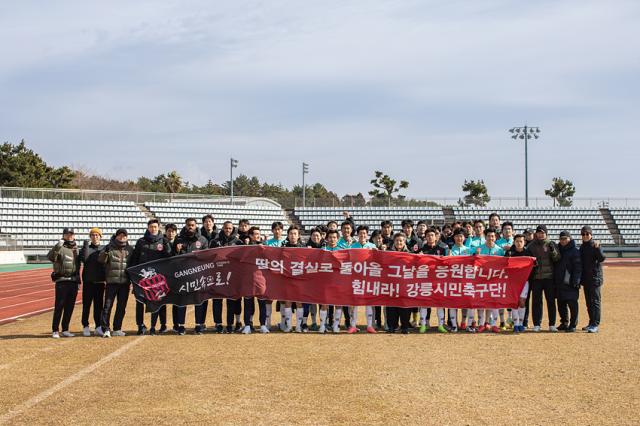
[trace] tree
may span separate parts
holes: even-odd
[[[402,180],[396,187],[397,181],[380,171],[375,171],[375,178],[369,182],[374,186],[374,190],[369,191],[369,195],[378,198],[387,198],[389,207],[391,206],[391,202],[394,193],[398,193],[402,189],[408,188],[410,182]]]
[[[178,172],[174,170],[164,175],[164,182],[165,192],[172,193],[177,193],[182,191],[184,185],[182,181],[182,177],[177,173]]]
[[[68,167],[55,168],[50,166],[37,154],[32,150],[26,147],[26,143],[23,139],[20,144],[16,145],[6,142],[0,146],[0,186],[32,187],[39,188],[70,188],[75,175],[73,171]]]
[[[366,205],[366,201],[362,193],[359,192],[357,195],[350,195],[348,194],[342,197],[341,201],[343,206],[359,207],[364,206]]]
[[[570,207],[572,204],[572,198],[575,194],[575,189],[574,185],[571,181],[562,179],[558,177],[554,177],[552,181],[552,185],[550,189],[545,190],[545,194],[553,199],[554,203],[554,208],[556,205],[556,201],[558,206],[563,207]]]
[[[472,205],[482,207],[486,206],[490,202],[491,198],[488,194],[487,188],[483,180],[476,181],[472,180],[469,181],[465,180],[462,186],[463,192],[467,192],[468,194],[464,196],[464,200],[459,200],[458,203],[461,206],[470,206]]]

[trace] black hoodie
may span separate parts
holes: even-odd
[[[133,266],[155,260],[170,257],[171,253],[171,249],[168,241],[164,238],[163,234],[159,232],[155,235],[153,235],[147,230],[142,238],[138,239],[136,243],[131,261],[131,266]]]
[[[187,232],[187,228],[183,227],[176,239],[174,243],[174,249],[177,254],[183,254],[208,248],[208,242],[206,238],[202,237],[198,229],[191,235]],[[180,251],[178,251],[177,246],[179,244],[183,245]]]
[[[217,229],[215,225],[214,224],[212,231],[209,233],[204,227],[204,226],[200,228],[200,232],[201,236],[205,238],[209,243],[217,237]]]
[[[237,231],[235,227],[234,227],[231,235],[227,236],[222,229],[215,239],[210,240],[209,245],[210,248],[222,247],[227,246],[242,245],[243,243],[238,239],[237,235]]]
[[[89,241],[85,241],[79,254],[81,263],[83,263],[82,278],[83,283],[94,283],[105,282],[105,270],[104,265],[98,262],[99,253],[104,247],[104,245],[94,245]]]

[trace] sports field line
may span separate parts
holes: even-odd
[[[37,288],[41,287],[44,288],[45,286],[51,288],[55,288],[54,284],[49,281],[47,282],[42,282],[38,284],[31,285],[23,287],[19,286],[15,288],[7,289],[0,287],[0,295],[4,292],[9,292],[19,290],[27,290],[33,288]]]
[[[8,363],[0,365],[0,370],[3,370],[9,368],[14,365],[21,363],[27,360],[35,358],[40,356],[42,352],[48,352],[52,350],[57,349],[73,341],[72,338],[66,338],[60,342],[56,342],[51,345],[38,350],[31,353],[18,359]]]
[[[11,305],[4,306],[0,306],[0,310],[23,305],[28,304],[34,303],[40,301],[46,300],[50,300],[51,298],[51,296],[43,298],[42,298],[30,300],[30,301],[19,303]]]
[[[141,343],[148,336],[142,336],[132,340],[104,357],[92,364],[80,370],[53,386],[34,396],[10,410],[6,413],[0,416],[0,424],[5,424],[25,411],[33,407],[64,388],[80,380],[104,364],[123,354],[133,347]]]
[[[22,293],[10,296],[5,296],[1,294],[0,295],[0,301],[1,301],[12,298],[26,296],[39,293],[46,292],[55,292],[55,288],[48,288],[40,290],[26,293]]]

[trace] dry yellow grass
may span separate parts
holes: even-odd
[[[389,424],[637,424],[640,420],[640,349],[636,321],[640,297],[637,285],[640,269],[607,268],[604,292],[603,326],[600,333],[500,335],[353,335],[227,335],[132,337],[104,339],[78,337],[56,341],[48,337],[51,313],[0,327],[0,418],[15,424],[49,423],[58,424],[179,423],[270,424],[384,423]],[[142,341],[85,375],[73,376],[137,338]],[[78,379],[42,400],[30,399],[71,377]],[[134,330],[134,304],[130,303],[124,329]],[[79,332],[79,309],[75,310],[72,330]],[[586,323],[586,310],[581,299],[581,326]]]

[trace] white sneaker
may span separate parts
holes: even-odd
[[[95,335],[102,337],[104,333],[103,334],[102,328],[103,327],[99,326],[95,329]]]
[[[109,330],[108,330],[104,332],[103,331],[102,337],[105,338],[111,338],[111,334]]]
[[[265,326],[264,325],[260,327],[260,333],[265,334],[270,333],[269,329]]]
[[[558,330],[556,326],[549,326],[549,331],[552,332],[558,332]]]
[[[251,327],[247,325],[243,328],[242,333],[243,334],[251,334]]]
[[[67,337],[73,337],[76,335],[68,331],[64,331],[60,334],[62,334],[62,336]]]
[[[332,329],[333,333],[338,333],[340,332],[340,328],[339,325],[334,325]]]
[[[296,333],[302,333],[302,330],[301,325],[296,325],[295,330]]]
[[[126,333],[121,330],[117,330],[113,331],[112,335],[114,336],[118,336],[123,337],[121,336],[126,336]]]
[[[327,331],[326,330],[325,324],[321,324],[318,331],[319,333],[323,334]]]
[[[86,337],[90,337],[91,335],[91,330],[89,326],[83,328],[83,336]]]
[[[534,332],[539,332],[541,331],[541,327],[539,326],[534,326],[533,329]]]
[[[57,339],[61,338],[60,337],[59,333],[57,332],[53,332],[52,334],[52,338]]]

